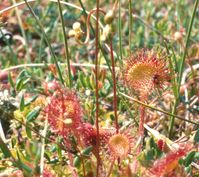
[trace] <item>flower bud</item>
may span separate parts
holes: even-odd
[[[68,34],[69,37],[75,37],[76,40],[79,41],[84,33],[81,28],[81,24],[79,22],[75,22],[73,25],[72,29],[73,27],[73,29],[70,30]]]
[[[178,31],[174,33],[174,39],[175,41],[179,41],[183,38],[183,34],[180,32]]]
[[[105,24],[111,24],[113,21],[115,14],[113,10],[109,10],[105,16],[104,19]]]
[[[81,30],[81,24],[79,22],[75,22],[73,25],[73,30],[77,31],[75,30]]]

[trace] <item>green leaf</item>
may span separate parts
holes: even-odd
[[[194,137],[194,140],[196,143],[199,142],[199,129],[198,129]]]
[[[26,77],[29,76],[31,75],[25,70],[22,70],[19,74],[17,78],[17,79],[20,78],[24,77],[25,75]]]
[[[147,150],[146,156],[146,160],[149,161],[153,160],[155,155],[155,151],[153,147],[152,150],[151,148],[148,152]]]
[[[81,83],[84,88],[88,87],[87,86],[85,79],[85,77],[83,73],[80,73],[79,76]]]
[[[93,85],[90,77],[87,77],[86,80],[88,87],[89,88],[92,90],[94,89],[94,86]]]
[[[25,107],[24,102],[24,96],[23,94],[20,100],[20,106],[19,104],[20,111],[23,111],[24,109],[24,105]]]
[[[195,152],[194,159],[195,160],[199,160],[199,152]]]
[[[185,171],[188,173],[192,172],[191,171],[191,166],[187,166],[189,167],[185,167]]]
[[[87,148],[82,151],[82,155],[88,156],[92,150],[94,148],[92,146],[88,146]]]
[[[22,89],[23,89],[23,88],[29,81],[31,77],[31,75],[25,70],[24,70],[21,72],[20,73],[17,78],[16,81],[16,90],[18,91]]]
[[[29,82],[30,78],[26,78],[28,79],[23,80],[23,87]]]
[[[23,78],[17,78],[16,83],[16,89],[17,91],[21,90],[23,83]]]
[[[19,164],[22,169],[23,167],[24,172],[25,171],[29,174],[33,173],[32,172],[32,168],[31,168],[20,161]]]
[[[14,85],[14,83],[12,78],[9,72],[8,76],[8,80],[12,88],[16,87]]]
[[[45,152],[44,155],[45,158],[49,161],[50,161],[50,156],[51,156],[49,152]]]
[[[39,114],[41,109],[40,107],[38,107],[34,108],[31,112],[30,111],[26,117],[27,121],[29,122],[35,119],[35,117],[36,119]]]
[[[184,162],[185,167],[187,167],[193,162],[194,158],[196,152],[194,151],[191,152],[185,157]]]
[[[38,95],[34,95],[31,99],[26,102],[25,101],[25,106],[28,106],[29,105],[37,99]]]
[[[58,156],[61,162],[62,157],[63,159],[62,152],[62,151],[59,145],[56,145]]]
[[[7,158],[12,156],[12,155],[10,151],[7,146],[1,138],[0,136],[0,147],[6,159]]]
[[[27,121],[25,129],[26,131],[26,135],[27,133],[28,138],[32,139],[32,132],[30,128],[31,124],[30,126],[30,122],[29,124]]]
[[[73,163],[76,168],[79,168],[81,164],[81,161],[80,156],[79,158],[78,156],[74,158],[74,162]]]

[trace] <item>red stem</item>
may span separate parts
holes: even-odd
[[[96,156],[97,160],[97,166],[96,177],[99,177],[100,158],[99,153],[99,142],[100,144],[99,139],[99,107],[98,98],[99,100],[98,89],[99,89],[98,86],[98,53],[99,49],[98,42],[99,39],[98,38],[99,27],[98,23],[99,19],[99,0],[96,0],[96,10],[97,8],[96,15],[96,37],[95,44],[96,48],[95,53],[95,75],[96,81],[95,79],[96,91],[95,89],[96,93],[96,122],[97,138],[97,145],[96,143],[97,147],[96,146],[97,150]]]
[[[113,49],[112,42],[111,40],[110,45],[111,59],[112,67],[112,71],[113,87],[114,97],[113,104],[115,119],[116,132],[118,133],[119,131],[118,117],[117,114],[117,98],[116,83],[115,68],[114,60]]]

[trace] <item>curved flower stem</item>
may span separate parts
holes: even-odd
[[[179,92],[181,84],[183,69],[184,69],[185,61],[187,53],[188,48],[189,40],[191,34],[193,23],[197,8],[199,1],[199,0],[196,0],[194,6],[193,12],[191,18],[190,25],[189,23],[188,33],[186,37],[186,40],[185,47],[182,59],[180,66],[178,78],[177,93],[178,94],[173,107],[172,114],[175,114],[176,113],[177,105],[179,104],[180,98],[180,94]],[[175,119],[174,115],[173,117],[172,115],[170,119],[169,132],[169,138],[173,137],[172,136],[172,135]]]
[[[64,86],[64,82],[60,68],[58,64],[58,62],[55,54],[54,53],[53,49],[47,37],[47,34],[46,34],[44,29],[38,18],[33,10],[29,4],[27,0],[24,0],[31,13],[35,19],[40,28],[42,32],[42,34],[43,34],[47,44],[48,44],[52,57],[56,66],[58,72],[59,78],[61,81]]]
[[[98,89],[99,91],[98,82],[98,58],[99,46],[98,42],[99,40],[98,36],[99,32],[98,19],[99,21],[99,0],[97,0],[96,3],[96,21],[98,22],[96,22],[95,41],[95,48],[96,46],[95,53],[95,80],[96,78],[95,82],[96,88],[95,92],[96,98],[96,119],[95,121],[97,133],[97,141],[96,139],[97,143],[96,142],[97,146],[97,152],[96,154],[97,162],[96,177],[99,177],[100,158],[99,153],[99,146],[100,142],[98,141],[100,141],[99,136],[99,96]]]
[[[89,12],[86,23],[87,31],[86,29],[87,33],[86,38],[84,42],[81,43],[83,44],[87,44],[89,42],[90,32],[90,19],[91,15],[97,11],[96,7],[95,9],[93,9]],[[106,13],[101,9],[98,9],[98,11],[104,14]]]
[[[115,120],[116,131],[118,134],[119,130],[118,118],[117,111],[117,92],[116,94],[117,90],[116,81],[115,70],[114,57],[113,52],[113,48],[111,38],[110,40],[110,45],[111,55],[112,71],[113,87],[114,98],[113,102],[113,106],[114,110]]]
[[[69,77],[69,86],[71,89],[72,85],[72,77],[70,65],[70,56],[68,48],[68,44],[67,39],[65,28],[63,15],[62,13],[62,9],[61,5],[60,0],[56,1],[58,2],[59,11],[61,19],[63,33],[64,37],[65,51],[66,56],[67,60],[67,64]]]

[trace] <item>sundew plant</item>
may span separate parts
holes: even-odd
[[[62,0],[0,0],[0,176],[5,177],[164,177],[199,177],[199,46],[199,0],[144,0],[140,1],[130,0]]]

